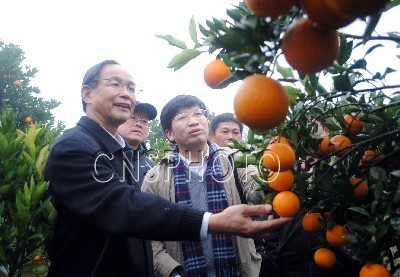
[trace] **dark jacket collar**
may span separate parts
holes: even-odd
[[[114,153],[123,149],[126,150],[131,150],[131,149],[127,143],[126,143],[124,148],[120,145],[114,137],[103,128],[103,127],[93,120],[86,116],[82,116],[78,122],[77,125],[82,127],[89,131],[97,140],[101,142],[104,146],[110,153]]]

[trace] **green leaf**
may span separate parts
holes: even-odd
[[[49,145],[45,145],[40,151],[35,164],[36,170],[39,176],[42,176],[43,170],[44,172],[44,167],[45,167],[49,152],[48,149],[49,149]]]
[[[380,117],[373,114],[368,114],[364,116],[360,119],[366,123],[384,123],[385,121]]]
[[[380,167],[371,167],[369,173],[371,177],[377,180],[382,180],[386,178],[386,171],[384,170]]]
[[[187,47],[185,43],[183,41],[176,38],[170,35],[156,35],[156,37],[166,40],[169,44],[170,45],[177,47],[181,49],[187,49]]]
[[[368,17],[367,20],[367,26],[364,32],[364,36],[363,34],[364,40],[365,40],[370,38],[381,17],[381,13],[378,13]]]
[[[397,205],[399,202],[400,204],[400,182],[398,182],[396,188],[395,192],[394,193],[393,199],[393,203]]]
[[[352,206],[354,207],[349,207],[348,209],[355,212],[366,216],[369,217],[370,215],[364,208],[356,206]]]
[[[398,232],[400,232],[400,218],[398,217],[395,217],[391,218],[390,222],[393,228]]]
[[[285,78],[294,78],[293,70],[291,68],[287,67],[283,67],[278,63],[276,63],[276,67],[277,71],[278,72]]]
[[[353,47],[353,42],[351,41],[348,42],[343,34],[340,34],[340,45],[339,54],[337,58],[336,59],[337,63],[342,66],[343,65],[347,62],[351,55]]]
[[[376,237],[379,242],[380,240],[380,239],[386,235],[387,235],[388,230],[390,226],[390,224],[387,220],[387,222],[382,222],[376,226],[377,230],[375,234]]]
[[[349,91],[353,89],[353,86],[349,78],[349,76],[345,75],[340,75],[338,76],[334,76],[333,78],[334,86],[335,90],[340,91]]]
[[[28,164],[30,164],[34,165],[35,163],[34,159],[31,157],[31,155],[24,151],[22,153],[24,157]]]
[[[396,177],[400,178],[400,170],[395,170],[391,172],[390,173],[390,174]]]
[[[198,45],[198,41],[197,34],[196,24],[194,18],[194,16],[192,16],[190,21],[189,28],[189,33],[192,40],[196,45]]]
[[[173,68],[175,72],[176,71],[185,65],[190,61],[200,55],[202,52],[198,50],[194,49],[186,49],[188,50],[184,50],[180,53],[174,56],[167,66],[169,68]]]
[[[385,47],[381,44],[378,44],[374,45],[372,47],[368,48],[368,49],[365,55],[364,56],[364,57],[368,55],[370,53],[377,48],[381,47]]]

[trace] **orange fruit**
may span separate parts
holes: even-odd
[[[270,172],[270,174],[268,177],[269,186],[276,191],[285,191],[290,190],[294,182],[294,175],[291,170],[285,170],[287,171],[274,172]]]
[[[361,269],[359,275],[359,277],[390,277],[390,273],[388,269],[384,266],[380,264],[365,264]]]
[[[283,136],[275,136],[271,139],[270,140],[268,144],[270,145],[274,143],[284,143],[292,147],[293,147],[293,145],[288,139]]]
[[[334,13],[340,16],[354,18],[359,17],[363,17],[377,13],[384,9],[386,5],[390,0],[320,0],[325,2],[326,6]]]
[[[304,230],[308,232],[315,233],[320,232],[322,229],[321,223],[322,217],[323,216],[319,213],[308,213],[303,217],[302,221],[302,225]]]
[[[360,163],[360,164],[364,164],[369,162],[381,160],[383,158],[383,154],[377,152],[373,150],[366,150],[361,158]]]
[[[338,15],[334,13],[328,8],[323,0],[302,0],[301,3],[302,8],[306,13],[308,17],[313,21],[324,27],[328,28],[337,29],[348,25],[353,22],[356,18],[351,18]]]
[[[334,144],[334,152],[338,151],[339,152],[335,153],[335,156],[340,157],[341,157],[350,151],[351,151],[351,148],[346,148],[352,144],[351,140],[347,137],[343,135],[336,135],[330,139],[331,143]],[[343,149],[344,150],[340,151],[339,150]]]
[[[314,260],[316,264],[320,267],[325,269],[329,269],[333,267],[335,265],[336,261],[336,256],[330,249],[324,248],[319,248],[314,254]]]
[[[317,151],[317,155],[320,156],[324,156],[328,155],[334,151],[335,149],[335,145],[331,143],[331,142],[330,138],[322,138],[322,140],[320,142],[319,147]]]
[[[345,129],[344,130],[346,134],[354,136],[355,135],[357,135],[362,132],[364,126],[364,122],[362,120],[361,122],[360,116],[352,115],[348,114],[344,116]]]
[[[349,233],[344,226],[338,225],[334,225],[332,228],[326,231],[326,239],[329,244],[336,247],[346,245],[348,242],[345,236],[349,234]]]
[[[39,261],[41,260],[41,256],[39,255],[35,255],[37,256],[34,256],[33,260],[38,262]]]
[[[278,0],[280,1],[272,0],[246,0],[244,1],[249,10],[253,12],[255,14],[260,17],[270,17],[274,18],[287,13],[294,5],[297,1],[298,0]]]
[[[351,177],[350,179],[350,183],[351,183],[354,189],[354,198],[357,200],[361,200],[365,198],[368,194],[369,188],[367,182],[361,178],[355,177]]]
[[[22,84],[23,83],[19,80],[15,80],[14,83],[16,87],[20,87]]]
[[[292,167],[294,163],[296,158],[295,153],[292,147],[287,144],[283,143],[274,143],[268,146],[264,151],[263,156],[263,162],[266,167],[267,168],[272,171],[287,171]]]
[[[300,201],[297,195],[294,193],[290,191],[282,191],[277,194],[274,198],[272,204],[274,210],[279,216],[284,217],[292,217],[298,213],[300,209]]]
[[[300,73],[305,74],[314,74],[326,68],[332,64],[338,54],[339,48],[339,40],[337,31],[333,29],[321,28],[319,27],[308,18],[300,18],[292,23],[288,28],[282,40],[281,48],[287,62]]]
[[[289,142],[285,137],[281,136],[274,136],[274,137],[270,139],[269,144],[278,143],[284,143],[289,144]]]
[[[31,117],[26,117],[25,122],[27,123],[31,123],[32,121]]]
[[[210,87],[214,89],[218,89],[226,87],[226,86],[220,87],[222,86],[216,86],[231,75],[231,72],[229,67],[225,64],[225,62],[220,59],[216,59],[208,64],[205,68],[204,71],[204,80],[206,84]]]
[[[265,130],[274,128],[283,122],[287,114],[289,107],[289,96],[285,89],[278,81],[261,74],[255,74],[247,77],[243,80],[234,97],[234,110],[238,120],[252,129],[259,130]]]

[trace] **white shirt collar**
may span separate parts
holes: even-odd
[[[196,163],[189,160],[179,153],[179,156],[182,160],[185,166],[192,172],[200,176],[203,175],[207,167],[207,162],[209,155],[209,148],[207,144],[207,149],[206,153],[203,157],[203,159],[202,163]]]
[[[102,126],[100,125],[104,130],[118,142],[121,146],[123,149],[126,145],[125,141],[122,137],[117,131],[116,136],[116,137],[112,135],[109,131]]]

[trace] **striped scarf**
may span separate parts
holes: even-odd
[[[216,213],[222,212],[228,205],[225,193],[220,162],[218,156],[218,150],[213,143],[209,143],[209,156],[207,162],[207,167],[205,173],[205,178],[207,189],[207,199],[209,212]],[[233,236],[224,234],[213,234],[212,239],[214,262],[217,276],[239,276],[237,263],[235,255],[235,248],[233,244]],[[207,276],[206,266],[206,262],[203,251],[201,242],[189,241],[181,241],[181,245],[185,263],[185,268],[189,277]],[[185,166],[179,155],[179,150],[177,146],[174,151],[174,177],[176,196],[176,202],[192,206],[192,203],[187,181]]]

